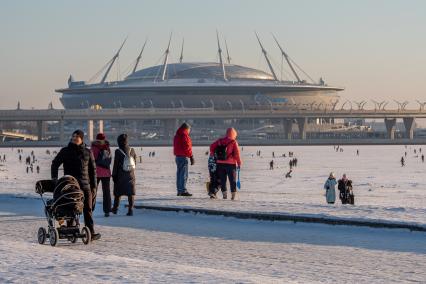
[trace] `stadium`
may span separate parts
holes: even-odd
[[[75,81],[71,75],[68,81],[68,87],[55,90],[62,95],[60,99],[66,109],[98,107],[105,108],[205,108],[209,107],[218,110],[241,109],[277,108],[307,109],[314,104],[323,108],[330,107],[339,100],[338,92],[344,89],[340,87],[328,86],[321,78],[317,83],[291,59],[274,37],[282,57],[282,62],[286,62],[293,78],[285,80],[279,79],[267,52],[256,34],[259,45],[268,66],[269,72],[231,63],[227,45],[226,49],[226,58],[222,53],[221,45],[218,36],[217,41],[218,62],[183,62],[183,43],[182,45],[180,61],[175,63],[169,63],[170,41],[163,58],[163,64],[140,69],[138,69],[146,42],[142,48],[129,75],[122,80],[118,81],[108,82],[107,77],[116,61],[125,42],[121,46],[111,60],[105,65],[103,77],[99,82],[90,84],[83,81]],[[302,79],[300,73],[304,74],[307,79]]]

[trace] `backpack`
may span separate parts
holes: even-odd
[[[123,171],[128,172],[135,170],[136,165],[135,161],[133,157],[128,155],[123,151],[121,149],[117,149],[124,155],[124,158],[122,166]]]
[[[227,160],[228,156],[227,155],[227,147],[233,143],[235,141],[232,141],[225,145],[222,145],[219,141],[219,145],[216,148],[214,152],[214,156],[216,159],[217,160],[222,161]]]
[[[106,149],[102,150],[101,150],[98,155],[95,162],[96,162],[96,166],[98,166],[104,168],[109,168],[112,160],[110,151],[109,151]]]

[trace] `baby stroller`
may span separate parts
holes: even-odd
[[[38,229],[38,243],[43,245],[48,237],[51,246],[56,246],[59,239],[66,239],[72,243],[76,242],[78,238],[81,238],[84,244],[89,244],[91,240],[91,235],[90,230],[86,227],[84,227],[80,230],[79,218],[83,211],[84,203],[84,195],[77,180],[73,176],[66,175],[56,182],[53,180],[43,180],[37,181],[35,188],[36,193],[40,194],[42,200],[45,207],[44,211],[48,222],[48,227],[47,231],[43,226]],[[45,201],[43,194],[48,192],[53,194],[53,199]]]

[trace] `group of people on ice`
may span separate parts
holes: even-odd
[[[105,217],[109,217],[110,213],[117,214],[121,196],[128,196],[128,216],[132,216],[136,191],[135,175],[136,161],[136,151],[128,145],[128,134],[120,134],[117,139],[118,148],[115,152],[113,164],[111,172],[112,156],[109,142],[103,133],[97,134],[96,140],[92,142],[90,149],[84,143],[84,133],[81,129],[73,132],[71,140],[68,145],[60,150],[52,161],[51,168],[51,180],[58,180],[59,167],[63,165],[64,176],[71,176],[75,178],[84,194],[84,203],[83,214],[85,225],[90,230],[92,240],[100,239],[100,234],[95,232],[93,217],[93,213],[96,203],[97,189],[100,183],[102,184],[103,200],[103,209]],[[237,133],[235,129],[229,127],[224,138],[219,139],[211,145],[209,163],[210,182],[208,184],[208,195],[215,199],[220,187],[223,198],[227,199],[227,180],[229,180],[232,200],[236,200],[236,176],[241,164],[240,152],[237,140]],[[192,152],[192,142],[189,135],[190,127],[187,123],[183,123],[176,133],[174,140],[174,152],[177,169],[176,182],[177,196],[191,196],[186,187],[188,176],[188,164],[194,165],[195,161]],[[114,199],[112,203],[110,188],[110,183],[111,177],[114,183],[113,193]],[[156,155],[151,152],[151,156]]]
[[[339,197],[343,205],[344,204],[350,204],[354,205],[355,199],[354,201],[354,196],[352,184],[352,180],[348,179],[346,174],[343,174],[342,178],[337,181],[334,173],[332,172],[329,176],[324,185],[324,189],[326,190],[325,196],[328,204],[334,204],[336,199],[336,184],[339,191]]]
[[[425,158],[423,153],[422,152],[422,148],[417,149],[413,148],[414,158],[420,158],[423,164],[425,162]],[[405,167],[406,163],[407,155],[408,155],[407,151],[405,151],[404,156],[402,156],[400,160],[401,166],[401,167]],[[405,149],[407,149],[407,146],[405,146]],[[411,146],[410,149],[411,151]]]
[[[237,140],[237,131],[233,128],[228,128],[224,137],[217,140],[210,145],[210,149],[208,163],[208,167],[210,180],[206,185],[208,195],[213,199],[217,199],[217,193],[221,190],[223,199],[227,199],[227,180],[229,180],[231,195],[231,200],[235,200],[237,192],[237,174],[242,164],[239,146]],[[177,196],[193,196],[188,191],[186,187],[188,176],[188,160],[192,166],[195,162],[192,151],[192,141],[189,134],[191,129],[189,124],[183,123],[177,131],[173,142],[175,159],[177,168],[177,175],[176,182]]]
[[[132,217],[135,199],[136,189],[135,177],[136,159],[135,150],[128,145],[128,134],[120,134],[117,139],[118,149],[115,150],[114,161],[112,161],[112,155],[109,142],[103,133],[98,133],[89,150],[84,143],[84,131],[76,130],[72,135],[70,143],[59,151],[51,164],[51,176],[53,180],[58,180],[58,168],[63,164],[64,174],[76,178],[84,195],[84,206],[83,215],[86,226],[90,229],[93,240],[99,239],[101,234],[95,233],[92,213],[96,204],[97,187],[102,183],[103,201],[103,211],[106,218],[110,213],[117,214],[121,196],[128,196],[128,208],[127,215]],[[223,199],[228,199],[228,180],[230,186],[231,200],[237,200],[237,188],[239,184],[239,172],[242,162],[240,155],[240,149],[237,139],[237,131],[233,128],[228,128],[224,137],[220,138],[210,145],[209,155],[207,167],[210,179],[206,184],[207,194],[212,199],[218,198],[217,194],[220,190]],[[194,165],[195,161],[192,150],[192,141],[190,136],[191,128],[189,124],[183,123],[176,132],[173,142],[173,150],[175,157],[176,169],[176,188],[177,196],[185,197],[192,196],[187,187],[189,165]],[[328,204],[334,204],[336,200],[336,186],[337,186],[342,204],[354,204],[354,197],[352,183],[345,174],[337,182],[334,173],[330,174],[324,185],[326,200]],[[291,168],[297,165],[297,158],[290,161],[290,171],[286,177],[291,177]],[[113,192],[114,198],[112,202],[110,190],[110,183],[111,177],[114,183]],[[273,161],[270,166],[273,170]],[[154,156],[155,152],[149,155]]]
[[[78,181],[80,188],[84,194],[84,203],[83,214],[85,225],[90,230],[92,240],[96,240],[101,237],[99,233],[95,233],[92,213],[95,207],[98,183],[102,183],[103,197],[103,211],[107,218],[111,212],[117,214],[121,195],[127,195],[129,203],[127,215],[132,217],[134,204],[135,188],[135,167],[136,155],[134,149],[128,146],[128,141],[127,134],[122,134],[118,136],[117,141],[119,147],[115,152],[113,167],[112,173],[110,167],[112,160],[111,150],[109,144],[104,134],[100,133],[96,136],[96,141],[93,142],[89,150],[84,143],[84,132],[80,130],[74,131],[70,142],[66,147],[62,148],[53,160],[51,166],[51,176],[53,180],[57,180],[59,167],[63,164],[64,175],[72,176]],[[114,182],[114,203],[111,208],[110,182],[111,176]]]

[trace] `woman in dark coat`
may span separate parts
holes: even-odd
[[[128,196],[129,209],[127,215],[132,217],[133,213],[134,199],[136,189],[135,182],[135,173],[134,168],[126,172],[123,168],[123,164],[126,158],[125,154],[126,155],[136,161],[136,155],[134,149],[129,147],[128,143],[127,134],[121,134],[117,139],[119,149],[116,149],[115,152],[114,162],[112,176],[114,183],[114,204],[112,209],[112,213],[115,214],[117,213],[120,201],[120,197],[124,195]]]

